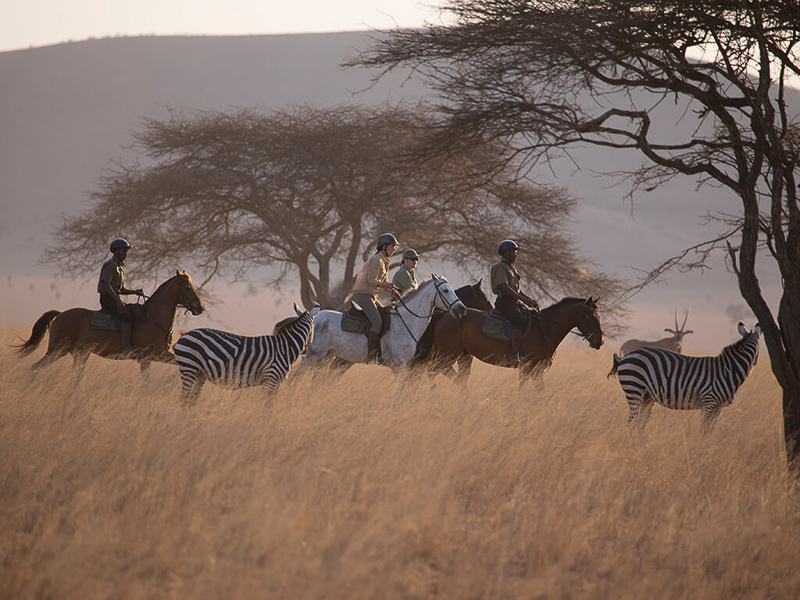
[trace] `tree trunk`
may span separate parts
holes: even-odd
[[[786,449],[787,463],[791,472],[796,474],[800,474],[800,444],[800,389],[787,387],[783,389],[783,405],[784,437]]]

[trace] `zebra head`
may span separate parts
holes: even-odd
[[[305,342],[301,353],[305,354],[309,346],[313,340],[314,332],[314,319],[321,310],[319,304],[315,304],[309,311],[302,311],[295,301],[294,305],[294,309],[297,315],[297,321],[308,326],[308,332],[305,338]]]
[[[751,332],[749,332],[742,321],[739,321],[737,327],[739,334],[743,337],[740,341],[728,347],[730,348],[742,349],[741,352],[748,354],[752,352],[751,366],[756,365],[758,361],[761,329],[759,324],[756,324]]]

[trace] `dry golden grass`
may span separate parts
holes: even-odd
[[[75,380],[68,358],[33,377],[29,367],[42,351],[20,361],[8,348],[0,351],[0,598],[215,598],[792,598],[800,592],[800,506],[783,464],[779,390],[764,356],[709,438],[701,438],[698,413],[676,413],[656,406],[645,435],[630,434],[626,426],[627,408],[617,381],[606,381],[611,351],[561,350],[546,377],[547,391],[534,396],[530,388],[517,398],[514,371],[477,365],[466,394],[446,379],[404,390],[387,369],[358,365],[340,379],[295,377],[267,407],[258,390],[229,391],[208,385],[192,410],[180,407],[178,369],[155,364],[149,383],[141,380],[135,364],[91,357],[83,380]]]

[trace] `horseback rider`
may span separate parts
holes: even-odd
[[[401,293],[417,289],[418,285],[415,275],[415,270],[420,257],[414,249],[409,248],[404,251],[402,255],[402,264],[393,276],[392,283],[396,286],[400,288]]]
[[[378,237],[376,248],[377,252],[366,261],[356,278],[353,290],[355,294],[354,300],[360,306],[372,325],[371,329],[368,335],[368,346],[367,363],[375,361],[380,362],[380,333],[382,321],[378,308],[378,295],[380,290],[387,291],[398,297],[398,292],[388,280],[388,274],[390,258],[396,250],[397,240],[392,233],[384,233]]]
[[[497,297],[495,303],[496,309],[503,313],[513,326],[510,355],[509,360],[514,364],[521,363],[520,349],[523,336],[528,325],[529,313],[529,307],[538,311],[538,304],[532,299],[520,291],[520,276],[514,266],[518,253],[519,247],[513,240],[507,239],[499,243],[498,254],[502,257],[500,261],[493,265],[491,269],[491,288]]]
[[[118,238],[111,242],[110,247],[113,256],[102,265],[97,288],[102,311],[118,317],[120,321],[122,340],[123,353],[129,352],[132,347],[131,341],[133,316],[122,301],[119,295],[132,295],[143,296],[145,292],[140,288],[132,290],[125,287],[125,269],[124,262],[132,246],[124,239]]]

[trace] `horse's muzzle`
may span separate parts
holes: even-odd
[[[188,307],[193,316],[201,315],[204,311],[204,307],[199,299],[198,299],[190,303]]]
[[[451,311],[455,316],[459,318],[467,314],[467,307],[459,300],[458,302],[454,303],[452,307],[451,306]]]
[[[591,334],[587,339],[591,348],[597,350],[601,348],[604,342],[604,336],[601,334]]]

